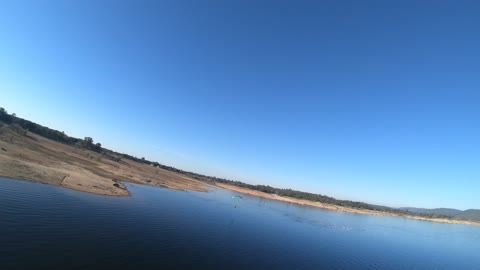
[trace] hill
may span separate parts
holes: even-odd
[[[122,182],[127,182],[151,185],[181,190],[207,191],[206,186],[216,186],[268,198],[341,211],[377,215],[398,216],[439,222],[473,224],[465,220],[477,220],[477,210],[465,211],[457,215],[461,220],[449,215],[453,211],[432,212],[409,209],[400,209],[347,200],[340,200],[320,194],[288,189],[284,189],[263,185],[254,185],[232,180],[219,178],[182,170],[145,159],[136,157],[104,148],[100,143],[95,143],[90,136],[83,139],[71,137],[62,132],[46,127],[18,117],[14,114],[8,114],[5,109],[0,108],[0,176],[36,181],[48,184],[57,185],[83,191],[106,195],[127,196],[128,192]]]
[[[450,217],[454,219],[470,221],[480,221],[480,210],[472,209],[466,210],[464,211],[456,209],[444,208],[428,209],[422,208],[406,207],[402,207],[401,210],[403,210],[414,213],[441,215],[449,216]]]
[[[79,139],[70,137],[63,133],[8,114],[0,108],[0,176],[35,181],[103,195],[125,196],[129,194],[123,182],[146,184],[181,190],[187,189],[202,191],[207,191],[204,187],[205,183],[143,162],[136,162],[137,158],[127,158],[123,155],[101,147],[100,143],[94,144],[92,138]]]

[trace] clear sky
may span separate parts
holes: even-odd
[[[182,1],[44,1],[0,0],[0,106],[20,116],[78,137],[90,136],[106,147],[184,169],[252,183],[286,187],[344,198],[394,206],[480,208],[480,32],[480,1],[474,1]]]

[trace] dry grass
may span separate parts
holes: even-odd
[[[132,161],[123,158],[119,163],[106,158],[95,152],[56,142],[34,134],[21,135],[12,130],[7,126],[1,126],[0,131],[0,176],[36,181],[48,184],[62,186],[77,190],[106,195],[125,196],[129,194],[122,182],[113,181],[116,179],[127,182],[144,184],[180,190],[188,190],[207,191],[204,187],[205,183],[196,180],[179,174]]]
[[[207,191],[204,183],[186,176],[125,159],[118,162],[105,158],[95,152],[59,143],[34,134],[21,135],[12,130],[7,126],[0,126],[0,176],[29,180],[60,186],[82,191],[105,195],[126,196],[130,193],[120,181],[144,184],[180,190],[187,190]],[[225,184],[217,184],[218,187],[260,197],[322,208],[331,210],[374,215],[399,216],[391,213],[345,207],[280,196],[276,195]],[[480,225],[480,223],[456,220],[440,219],[431,219],[414,216],[402,216],[402,217],[436,222]]]

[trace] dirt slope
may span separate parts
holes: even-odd
[[[5,125],[0,127],[0,176],[36,181],[48,184],[62,186],[77,190],[106,195],[125,196],[129,194],[121,181],[146,184],[180,190],[188,190],[206,191],[204,183],[182,175],[125,159],[116,162],[104,157],[98,153],[88,150],[56,142],[29,132],[25,135],[16,132]]]

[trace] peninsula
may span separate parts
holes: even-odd
[[[81,139],[71,137],[62,132],[46,127],[18,117],[14,114],[8,114],[5,109],[0,108],[0,176],[39,182],[102,195],[121,196],[128,196],[129,192],[122,182],[150,185],[179,190],[191,190],[207,192],[209,186],[214,186],[260,197],[316,207],[330,210],[375,215],[396,216],[436,222],[480,225],[480,220],[473,220],[459,219],[452,216],[430,213],[411,212],[407,210],[374,205],[358,202],[339,200],[327,196],[286,189],[281,189],[260,185],[252,185],[230,180],[198,174],[163,165],[159,163],[106,149],[89,137]]]

